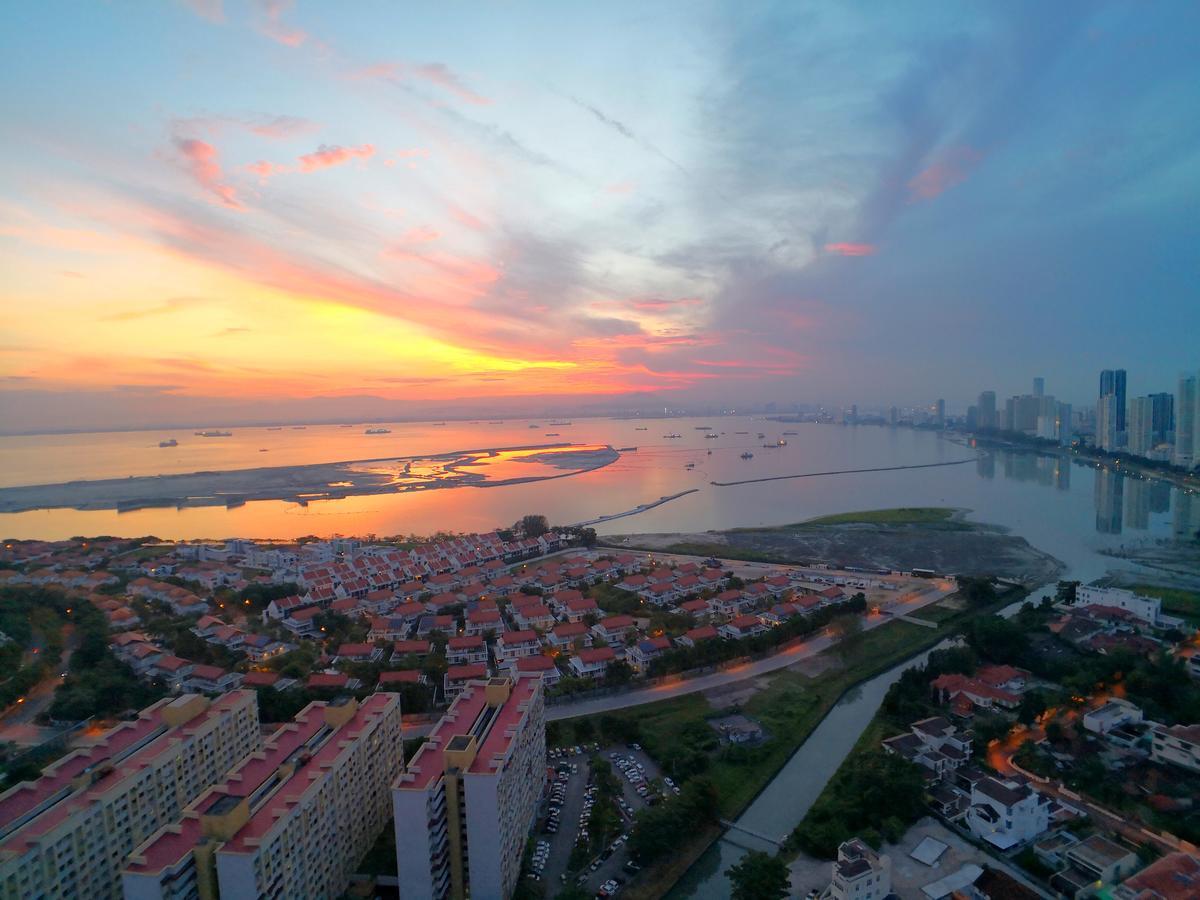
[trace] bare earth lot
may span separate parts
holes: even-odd
[[[1005,577],[1029,583],[1044,583],[1055,578],[1063,565],[1059,561],[998,526],[967,522],[960,514],[950,514],[941,521],[818,521],[778,527],[693,533],[633,534],[608,538],[608,542],[624,547],[800,563],[825,563],[841,568],[908,570],[917,567],[944,573],[1002,573]]]

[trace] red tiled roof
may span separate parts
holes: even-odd
[[[615,651],[610,647],[605,646],[598,648],[580,650],[577,655],[580,660],[586,664],[609,661],[615,658]]]

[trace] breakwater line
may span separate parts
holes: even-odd
[[[955,461],[921,464],[880,467],[839,470],[760,477],[727,482],[709,481],[712,486],[731,486],[755,483],[802,478],[849,474],[904,470],[958,465],[975,462],[974,457]]]
[[[668,502],[698,491],[698,488],[693,488],[673,494],[661,497],[657,500],[639,505],[633,509],[618,513],[601,516],[571,525],[566,527],[584,527],[602,523],[638,514],[660,506]]]

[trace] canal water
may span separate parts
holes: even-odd
[[[923,665],[932,651],[950,645],[949,640],[944,642],[853,688],[839,701],[765,789],[737,820],[735,824],[750,831],[781,840],[799,824],[879,709],[888,690],[906,669]],[[731,886],[724,873],[747,853],[748,846],[774,853],[776,848],[735,829],[721,838],[693,865],[667,896],[671,900],[690,898],[713,900],[730,897]]]

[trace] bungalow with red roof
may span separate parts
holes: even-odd
[[[689,615],[696,620],[700,620],[708,616],[711,610],[708,601],[701,599],[693,599],[685,602],[679,605],[678,610]]]
[[[1024,690],[1032,676],[1029,671],[1008,665],[986,665],[978,668],[975,674],[976,678],[990,686],[1014,693],[1018,693]]]
[[[697,576],[701,584],[706,587],[710,587],[720,583],[725,579],[725,574],[720,568],[705,568],[700,571]]]
[[[541,643],[537,633],[532,630],[506,632],[500,635],[495,645],[495,655],[497,663],[501,665],[522,657],[540,654],[541,650]]]
[[[151,663],[147,670],[149,677],[161,679],[172,692],[179,691],[183,686],[184,681],[195,665],[191,662],[173,655],[161,655]]]
[[[384,650],[371,643],[349,643],[338,646],[333,662],[342,662],[361,663],[374,662],[383,658]]]
[[[600,611],[597,602],[591,598],[580,597],[580,598],[569,601],[561,612],[568,622],[581,622],[589,615],[598,615]]]
[[[756,582],[746,586],[743,592],[746,598],[752,603],[756,605],[766,601],[774,595],[766,584],[762,582]]]
[[[279,673],[270,671],[260,671],[257,670],[246,673],[242,679],[241,688],[271,688],[277,690],[282,690],[278,686],[280,682],[285,680]],[[289,681],[294,681],[291,679],[285,679]]]
[[[432,651],[432,644],[425,640],[400,640],[393,643],[389,664],[395,665],[408,658],[419,660],[429,655]]]
[[[765,612],[760,615],[760,619],[766,624],[773,626],[778,626],[789,620],[802,612],[801,608],[795,604],[791,603],[778,603]]]
[[[354,690],[361,686],[361,681],[356,678],[352,678],[344,673],[333,673],[320,672],[310,675],[306,682],[306,688],[310,690],[325,691]]]
[[[600,680],[606,675],[609,664],[616,658],[614,649],[608,646],[582,650],[570,658],[569,665],[573,676],[584,677]]]
[[[453,635],[456,630],[456,619],[450,615],[427,615],[420,618],[416,627],[416,637],[427,637],[435,631],[439,631],[447,635]]]
[[[998,706],[1005,708],[1015,708],[1020,705],[1020,697],[1013,692],[994,687],[978,679],[958,673],[945,673],[932,680],[931,685],[936,701],[940,703],[954,703],[961,697],[970,702],[973,707],[988,709]]]
[[[775,596],[780,596],[791,589],[791,583],[790,579],[782,575],[778,575],[766,579],[763,583],[767,590]]]
[[[212,694],[217,693],[222,693],[236,689],[243,679],[239,673],[227,671],[219,667],[210,665],[194,665],[183,680],[183,689],[190,692],[196,692]]]
[[[551,647],[561,650],[573,646],[577,640],[582,640],[585,645],[591,645],[591,635],[587,625],[581,621],[572,623],[563,623],[556,626],[547,634],[546,638]]]
[[[649,583],[647,578],[642,575],[633,575],[626,578],[617,584],[617,588],[633,593],[640,593]]]
[[[712,625],[704,625],[687,631],[676,640],[681,646],[693,647],[702,641],[721,637],[716,627]]]
[[[446,652],[447,662],[452,666],[483,664],[487,663],[487,645],[481,635],[463,635],[449,639]]]
[[[764,632],[765,628],[759,618],[753,615],[739,615],[718,628],[718,632],[724,637],[731,639],[739,639]]]
[[[470,681],[488,678],[489,673],[487,666],[480,664],[450,666],[445,673],[443,680],[443,689],[444,697],[447,702],[451,701],[458,696]]]
[[[671,642],[669,638],[663,636],[652,638],[647,638],[630,647],[626,654],[626,658],[636,672],[644,674],[652,661],[667,651],[671,649]]]
[[[498,633],[504,630],[504,623],[499,609],[490,607],[474,609],[467,614],[464,632],[468,635],[482,635],[488,632]]]
[[[616,615],[602,620],[591,628],[592,634],[601,642],[614,646],[618,646],[624,643],[628,635],[636,633],[636,624],[632,616],[626,615]]]
[[[289,613],[282,621],[283,626],[297,636],[310,636],[316,632],[315,618],[323,612],[322,608],[313,606],[295,610]]]
[[[568,604],[578,600],[583,599],[583,595],[579,590],[573,589],[563,589],[554,593],[546,598],[546,603],[553,609],[561,615]]]
[[[351,618],[356,618],[361,614],[360,600],[353,598],[339,599],[330,604],[329,611],[333,613]]]
[[[406,637],[411,627],[407,619],[400,617],[375,617],[370,620],[370,626],[367,636],[368,640],[373,641],[379,640],[392,641]]]
[[[389,671],[381,672],[378,678],[376,687],[376,691],[399,691],[402,684],[424,684],[427,680],[424,674],[417,670],[404,670],[402,671]]]
[[[736,615],[742,608],[744,600],[741,590],[731,589],[722,592],[709,599],[708,603],[711,612],[717,615],[728,616]]]
[[[425,606],[428,611],[437,614],[463,603],[464,599],[461,594],[445,592],[432,595],[425,603]]]
[[[515,671],[519,674],[540,674],[546,687],[551,687],[560,680],[560,675],[554,660],[548,656],[539,654],[518,658],[514,664]]]
[[[522,606],[510,611],[514,622],[520,629],[527,629],[536,628],[545,630],[553,626],[556,620],[547,606],[541,603]]]

